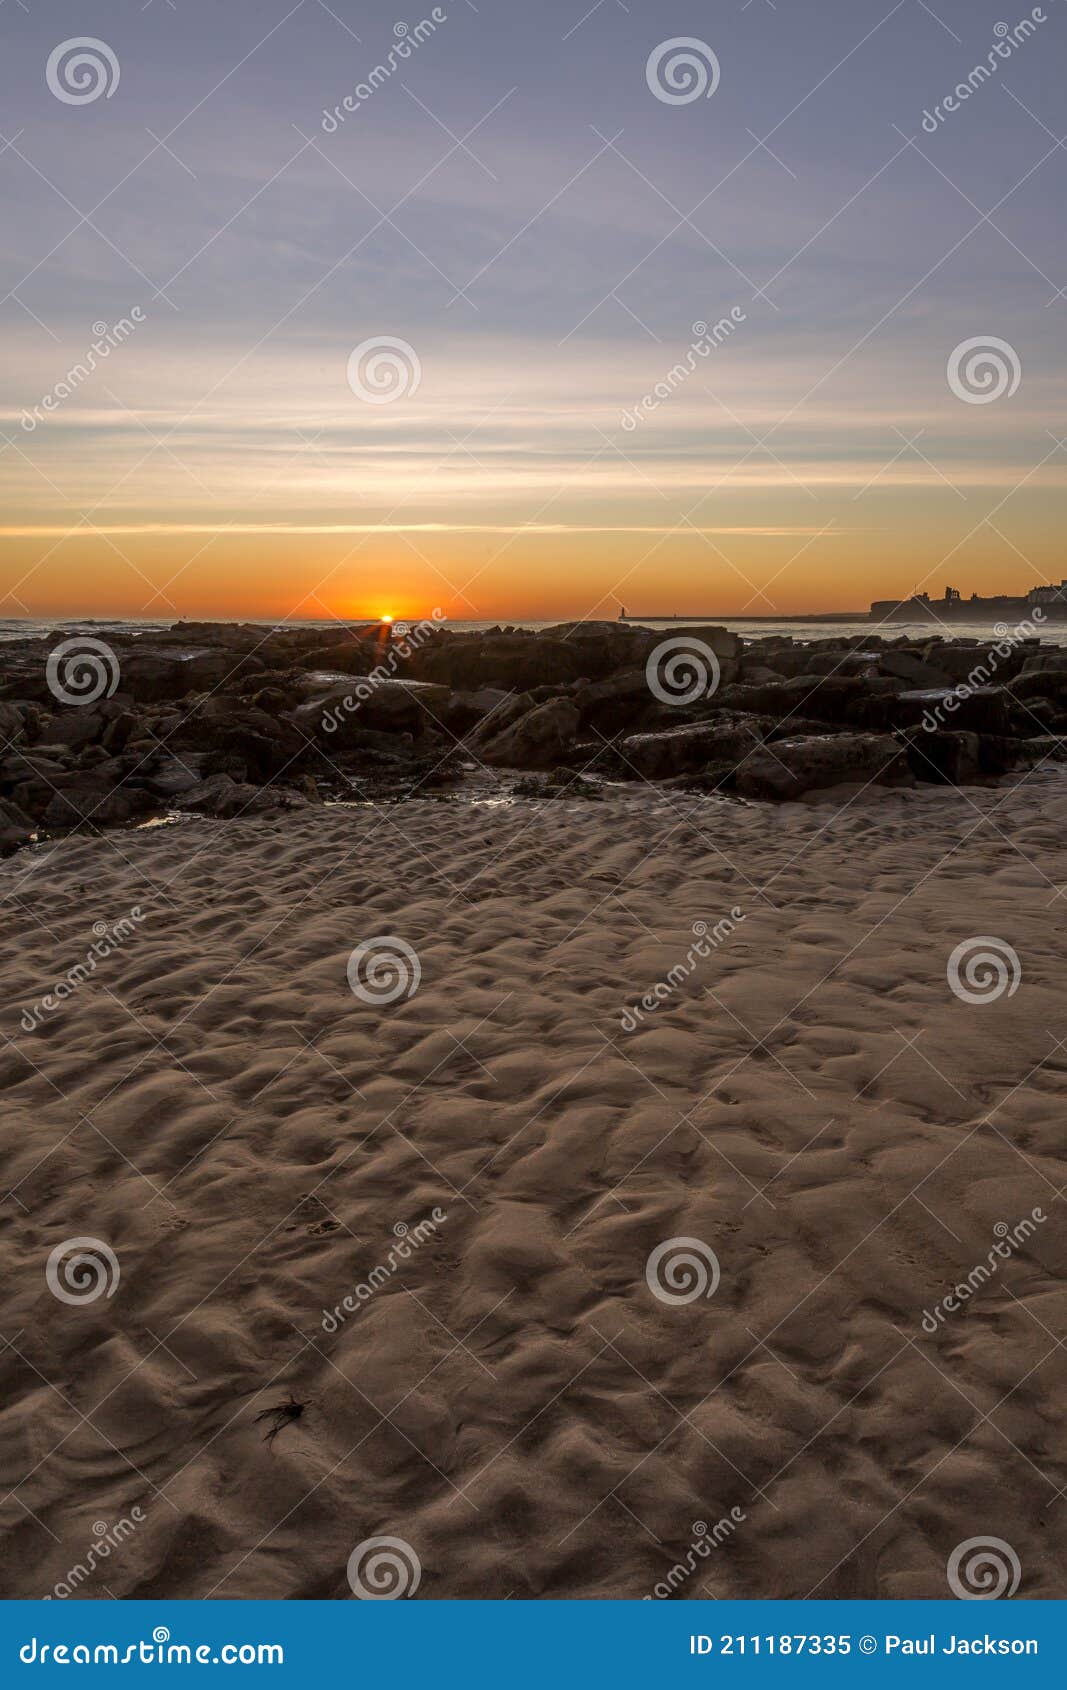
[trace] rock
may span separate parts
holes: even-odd
[[[580,718],[578,708],[567,698],[552,698],[526,712],[513,725],[486,741],[480,752],[482,759],[490,765],[524,768],[546,767],[563,756],[574,742]]]
[[[36,708],[27,701],[17,700],[1,700],[0,705],[0,737],[5,743],[13,740],[26,729],[27,723],[37,715]]]
[[[952,686],[952,678],[942,670],[907,650],[881,653],[879,660],[879,668],[882,674],[905,680],[912,688],[946,688]]]
[[[1067,648],[1060,648],[1056,650],[1046,650],[1026,656],[1022,663],[1020,673],[1025,676],[1038,672],[1067,672]]]
[[[737,772],[735,786],[738,793],[754,799],[795,799],[807,791],[849,782],[895,785],[911,783],[905,748],[889,735],[840,734],[831,736],[780,740],[749,757]]]
[[[440,704],[435,706],[434,714],[449,732],[461,736],[485,721],[508,701],[509,694],[503,690],[487,687],[471,692],[462,691],[448,694]]]
[[[86,821],[100,827],[122,825],[154,809],[156,804],[150,794],[138,787],[122,784],[126,770],[107,765],[86,773],[69,774],[57,787],[44,810],[43,820],[49,828],[70,828]]]
[[[221,645],[231,650],[251,650],[261,645],[267,632],[263,627],[252,624],[242,624],[219,622],[188,622],[181,620],[174,625],[151,636],[153,643],[161,646],[200,647],[208,645]],[[304,640],[319,642],[324,637],[320,631],[302,631]]]
[[[720,690],[713,700],[719,707],[765,714],[782,723],[801,712],[807,718],[839,725],[882,726],[868,719],[879,698],[892,696],[900,685],[889,678],[831,675],[823,677],[805,673],[790,679],[756,686],[732,684]]]
[[[682,638],[701,642],[731,669],[740,647],[739,637],[718,626],[674,627],[666,632],[616,622],[564,623],[541,631],[495,630],[468,633],[438,632],[410,657],[410,673],[462,690],[486,685],[525,690],[541,685],[554,685],[581,680],[599,681],[621,671],[642,669],[650,653],[664,641]]]
[[[880,725],[902,727],[919,724],[948,731],[972,731],[981,733],[1004,734],[1009,732],[1011,695],[1002,687],[979,687],[969,691],[962,687],[954,689],[927,689],[902,692],[884,703],[883,709],[879,711]]]
[[[1009,690],[1015,698],[1025,700],[1038,697],[1043,697],[1062,702],[1067,702],[1067,669],[1043,666],[1034,670],[1024,665],[1024,670],[1009,683]]]
[[[203,761],[202,754],[190,753],[185,759],[169,757],[149,774],[145,776],[144,783],[151,792],[162,799],[177,798],[199,786],[202,781],[201,765]]]
[[[535,702],[531,693],[520,693],[509,697],[505,695],[504,701],[478,723],[466,736],[468,744],[473,748],[488,740],[497,736],[510,727],[534,707]]]
[[[49,743],[66,745],[77,748],[100,740],[108,725],[103,715],[83,707],[72,707],[57,712],[45,729]]]
[[[334,672],[341,672],[350,676],[363,676],[372,672],[387,655],[382,643],[364,638],[334,643],[328,643],[300,655],[300,663],[316,667],[327,667]]]
[[[68,773],[68,760],[62,761],[46,754],[38,747],[31,752],[10,754],[0,761],[0,781],[7,785],[37,778],[41,780],[54,782]]]
[[[6,799],[0,799],[0,852],[7,854],[30,841],[35,833],[35,824],[16,804]]]
[[[1067,732],[1039,736],[1021,743],[1017,748],[1019,761],[1028,765],[1041,762],[1047,759],[1059,761],[1067,760]]]
[[[173,658],[146,652],[141,654],[123,655],[120,664],[122,690],[139,702],[153,702],[172,701],[183,696],[188,689],[188,672]]]
[[[574,701],[579,710],[583,727],[591,727],[602,733],[610,734],[628,726],[635,726],[652,711],[657,702],[650,690],[644,667],[625,671],[601,681],[580,683],[573,694]]]
[[[699,623],[695,624],[673,624],[665,629],[648,629],[639,624],[630,624],[631,636],[636,635],[643,639],[649,652],[662,643],[678,639],[694,644],[701,644],[709,648],[720,660],[733,661],[739,658],[743,648],[743,642],[740,636],[720,625]],[[582,630],[590,625],[581,623],[569,625],[578,630]],[[612,629],[618,625],[608,624]]]
[[[925,732],[920,730],[907,741],[908,763],[916,779],[925,782],[961,785],[976,781],[981,773],[980,737],[977,733],[962,731],[943,731]]]
[[[578,679],[582,672],[579,648],[563,641],[522,633],[491,638],[480,633],[436,637],[413,655],[409,666],[413,675],[460,690],[475,690],[484,686],[525,689],[534,685]]]
[[[131,737],[139,726],[138,718],[129,711],[121,710],[107,723],[103,733],[101,743],[109,753],[116,754],[124,750]]]
[[[270,786],[262,787],[233,781],[227,774],[217,774],[181,794],[180,805],[181,810],[222,818],[256,814],[271,811],[306,808],[309,800],[306,796],[289,789]]]
[[[311,749],[308,738],[289,721],[276,719],[227,695],[217,694],[208,698],[185,718],[169,738],[170,746],[177,752],[198,751],[220,753],[241,761],[250,775],[257,779],[265,780],[291,766]]]
[[[1003,773],[1067,735],[1067,650],[1037,642],[864,634],[803,641],[777,634],[746,641],[720,626],[675,624],[659,629],[612,622],[570,622],[544,629],[432,630],[422,639],[397,640],[380,623],[317,629],[186,622],[140,635],[87,623],[85,638],[104,638],[118,659],[118,691],[75,709],[60,705],[47,687],[47,655],[75,633],[71,627],[3,642],[0,672],[0,798],[16,811],[0,840],[3,849],[43,817],[49,826],[122,825],[150,809],[188,803],[206,814],[254,813],[317,799],[315,778],[330,796],[356,789],[374,795],[454,779],[457,752],[518,769],[596,768],[601,777],[663,781],[688,788],[788,795],[830,782],[871,778],[872,746],[896,736],[905,758],[890,774],[959,784]],[[720,672],[716,692],[687,703],[665,703],[649,685],[646,665],[664,647],[679,661],[702,647],[714,653]],[[537,792],[583,790],[564,770]]]
[[[439,722],[435,713],[446,708],[451,695],[446,687],[405,679],[389,679],[377,682],[368,677],[361,681],[345,681],[308,700],[291,713],[290,720],[301,734],[326,746],[331,742],[340,744],[369,730],[410,732],[419,735],[439,730]]]
[[[742,663],[739,677],[742,684],[747,685],[759,685],[776,683],[784,678],[780,672],[761,664],[754,664]]]
[[[599,801],[604,797],[600,786],[570,768],[563,767],[546,776],[531,775],[518,782],[513,789],[514,796],[547,799]]]
[[[753,724],[743,723],[737,726],[727,726],[713,722],[689,724],[663,731],[633,735],[624,740],[618,749],[631,770],[649,779],[661,779],[684,773],[704,772],[711,765],[737,765],[761,745],[763,737],[754,719]]]

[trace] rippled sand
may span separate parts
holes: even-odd
[[[350,1598],[349,1557],[370,1538],[401,1539],[395,1577],[419,1580],[416,1598],[521,1597],[945,1597],[949,1555],[966,1538],[995,1535],[1018,1557],[1021,1596],[1063,1597],[1067,1527],[1064,1187],[1067,1060],[1064,978],[1067,784],[1043,772],[1014,790],[895,792],[766,810],[632,790],[597,804],[529,803],[494,809],[429,802],[69,839],[0,864],[6,923],[3,1103],[1,1575],[6,1596]],[[354,947],[382,935],[404,940],[422,972],[415,994],[377,1005],[354,994],[345,973]],[[999,941],[1009,984],[971,1004],[948,987],[950,953],[977,935]],[[132,925],[55,1010],[33,1010],[94,944],[93,923]],[[77,1238],[100,1241],[107,1289],[57,1255],[48,1287],[50,1253]],[[996,1264],[942,1320],[931,1310],[992,1253]],[[695,1240],[695,1278],[676,1275],[662,1243]],[[360,1551],[356,1574],[387,1576],[372,1550]]]

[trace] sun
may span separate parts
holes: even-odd
[[[384,614],[379,618],[383,624],[391,624],[395,618],[390,614]]]

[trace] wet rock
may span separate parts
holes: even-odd
[[[86,708],[73,707],[56,713],[45,729],[47,740],[53,744],[64,744],[76,748],[100,740],[108,725],[103,715]]]
[[[878,712],[882,724],[903,727],[919,724],[934,724],[950,731],[972,731],[982,733],[1005,734],[1009,732],[1011,695],[1002,687],[980,687],[973,690],[943,689],[908,690],[897,695]]]
[[[264,780],[290,766],[309,751],[309,740],[289,721],[281,721],[225,695],[215,695],[209,697],[185,718],[169,738],[172,749],[180,753],[187,751],[220,752],[241,760],[252,778]]]
[[[735,786],[739,794],[753,799],[794,799],[809,791],[845,783],[910,784],[912,779],[904,746],[890,735],[841,734],[832,736],[783,739],[751,756],[737,771]]]
[[[879,699],[891,697],[899,690],[899,683],[887,677],[865,677],[836,675],[820,676],[807,672],[792,679],[758,685],[731,684],[715,694],[715,703],[724,708],[765,714],[778,721],[786,721],[797,714],[833,725],[881,726],[869,719]]]
[[[262,787],[235,781],[227,774],[217,774],[181,794],[179,807],[183,810],[218,818],[232,818],[238,815],[253,815],[267,812],[306,808],[309,801],[308,796],[288,788],[269,786]]]
[[[457,735],[465,735],[480,724],[484,723],[508,701],[509,694],[501,689],[491,688],[482,688],[472,692],[459,691],[447,694],[435,709],[435,713],[445,730]]]
[[[505,697],[503,702],[485,716],[466,736],[467,742],[473,749],[484,742],[501,734],[536,706],[532,693],[526,692]]]
[[[879,668],[882,674],[904,680],[911,688],[946,688],[952,685],[952,678],[944,671],[916,654],[906,651],[882,653],[879,660]]]
[[[511,726],[485,742],[480,753],[482,760],[491,765],[524,768],[546,767],[565,755],[574,742],[580,718],[578,708],[567,698],[552,698],[526,712]]]
[[[960,785],[977,780],[981,774],[980,737],[977,733],[962,731],[919,731],[908,740],[907,749],[909,767],[918,781]]]
[[[656,700],[650,690],[645,669],[627,670],[601,681],[580,683],[574,691],[574,701],[579,710],[583,728],[591,727],[603,734],[610,734],[629,726],[637,726],[644,717],[652,713]]]
[[[198,787],[202,781],[202,756],[191,752],[185,759],[174,757],[167,758],[145,777],[144,785],[160,799],[176,799]]]
[[[1056,672],[1067,673],[1067,647],[1056,650],[1047,650],[1026,656],[1022,663],[1020,673],[1026,677],[1034,673],[1043,673]]]
[[[522,634],[504,635],[493,638],[483,634],[461,635],[438,637],[412,656],[410,671],[421,678],[459,690],[475,690],[484,686],[525,689],[539,684],[578,679],[581,673],[579,650],[562,641]]]
[[[340,683],[309,699],[290,714],[290,720],[300,734],[326,746],[356,739],[368,729],[387,732],[405,732],[421,735],[438,731],[441,726],[434,712],[446,708],[451,695],[447,688],[408,679],[390,679],[376,683],[368,679],[360,683]]]
[[[572,769],[566,767],[555,770],[548,776],[529,776],[518,782],[513,789],[514,796],[545,799],[599,801],[603,799],[603,790],[598,784]]]
[[[28,725],[35,723],[39,713],[33,705],[24,700],[5,700],[0,700],[0,738],[8,742],[14,740],[27,730]]]
[[[774,684],[784,678],[782,672],[769,667],[765,664],[757,663],[742,663],[738,678],[743,685],[753,685]]]
[[[1027,700],[1042,697],[1059,702],[1067,702],[1067,668],[1049,667],[1046,658],[1038,668],[1024,667],[1023,671],[1009,683],[1009,691],[1016,699]]]
[[[738,764],[761,745],[763,737],[755,720],[730,727],[714,722],[690,724],[663,731],[634,735],[625,739],[619,748],[622,756],[634,772],[651,779],[665,779],[679,774],[704,772],[711,766],[724,767]]]
[[[139,787],[123,783],[126,770],[120,766],[105,764],[92,771],[65,776],[57,785],[44,810],[43,821],[48,828],[72,828],[88,821],[100,827],[125,824],[155,809],[155,802],[150,793]]]
[[[35,831],[35,823],[16,804],[6,799],[0,799],[0,852],[6,854],[29,842]]]

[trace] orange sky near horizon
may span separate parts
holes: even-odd
[[[60,620],[82,617],[241,619],[309,619],[393,616],[416,619],[439,609],[448,620],[536,620],[614,618],[623,604],[631,614],[654,616],[677,612],[746,617],[866,610],[873,598],[904,597],[919,585],[937,597],[951,584],[966,594],[1024,593],[1042,580],[1059,580],[1065,573],[1059,541],[1028,513],[1025,526],[1006,517],[995,529],[984,523],[960,545],[960,517],[910,534],[875,530],[698,534],[694,531],[535,533],[464,530],[330,534],[307,532],[122,532],[80,529],[67,536],[0,536],[0,572],[8,590],[0,614]]]

